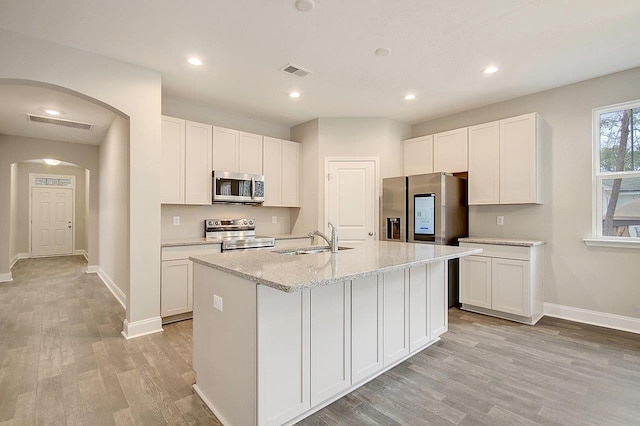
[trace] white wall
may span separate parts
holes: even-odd
[[[175,97],[163,94],[162,101],[162,114],[178,118],[239,130],[246,132],[269,136],[282,139],[289,140],[290,133],[288,127],[263,120],[251,118],[240,114],[234,114],[209,107]]]
[[[211,206],[202,206],[162,205],[162,240],[169,240],[187,238],[204,238],[204,220],[215,218],[256,218],[256,235],[265,235],[286,234],[290,232],[289,208],[253,206],[241,206],[220,204]],[[180,226],[173,226],[173,216],[180,216]],[[277,224],[272,223],[272,216],[276,216]]]
[[[11,171],[10,208],[10,226],[9,230],[10,240],[10,256],[12,263],[18,253],[19,253],[17,247],[17,236],[18,232],[17,223],[18,215],[17,217],[18,203],[18,167],[16,163],[11,164]]]
[[[100,249],[99,264],[102,269],[128,298],[129,290],[130,261],[129,244],[130,235],[129,214],[129,144],[129,120],[116,116],[99,147],[100,171],[99,215],[100,219],[99,240]]]
[[[23,162],[17,164],[18,176],[17,199],[17,226],[16,247],[17,253],[26,254],[30,252],[29,230],[30,226],[30,212],[29,208],[30,192],[30,188],[29,173],[66,175],[75,177],[74,200],[74,212],[75,222],[73,230],[74,242],[74,250],[86,250],[85,242],[86,240],[86,230],[87,218],[85,214],[85,204],[86,192],[85,177],[86,169],[74,166],[52,166],[41,163],[29,163]]]
[[[159,330],[161,322],[160,315],[160,182],[161,77],[159,73],[94,54],[0,29],[0,83],[7,83],[14,79],[35,81],[62,87],[103,103],[122,113],[130,118],[130,224],[131,232],[129,242],[131,268],[129,281],[132,283],[127,300],[127,318],[125,324],[125,333],[132,333]],[[5,167],[5,157],[0,157],[0,198],[5,194],[8,201],[10,190],[10,164],[17,161],[10,159]],[[0,234],[8,235],[10,211],[8,202],[0,205]],[[9,241],[0,241],[0,274],[9,270]]]
[[[545,204],[540,206],[471,206],[470,211],[470,235],[540,239],[547,241],[545,248],[545,267],[544,280],[545,302],[613,314],[640,318],[640,286],[637,266],[640,252],[636,249],[590,248],[585,246],[583,238],[592,237],[592,108],[640,99],[640,68],[626,71],[527,96],[462,113],[414,125],[412,131],[414,137],[537,111],[545,122],[545,138],[543,147]],[[496,226],[496,215],[504,215],[505,226]]]
[[[300,214],[296,219],[292,218],[295,232],[308,232],[312,229],[325,229],[324,209],[325,157],[378,157],[380,168],[380,185],[382,178],[401,175],[403,171],[403,147],[402,140],[410,137],[411,125],[386,118],[321,118],[297,126],[291,129],[292,139],[302,142],[303,183],[301,191],[302,196],[301,200],[302,206]],[[308,211],[318,209],[315,213]],[[313,223],[314,215],[317,220]]]

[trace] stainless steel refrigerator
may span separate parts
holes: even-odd
[[[380,228],[380,236],[382,240],[404,242],[446,245],[458,245],[458,238],[468,236],[467,180],[442,173],[427,174],[383,179],[382,210]],[[458,305],[458,259],[449,261],[449,307]]]

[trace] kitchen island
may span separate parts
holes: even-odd
[[[373,241],[359,244],[344,244],[351,247],[333,254],[329,251],[295,255],[292,251],[258,250],[191,257],[194,262],[194,283],[193,364],[196,375],[195,391],[225,425],[277,425],[294,423],[341,397],[437,341],[447,329],[447,260],[479,253],[479,249],[419,244]]]

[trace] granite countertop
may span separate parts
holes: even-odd
[[[467,237],[463,238],[459,238],[458,242],[481,244],[505,245],[510,246],[519,246],[528,247],[537,246],[545,244],[545,241],[531,240],[525,240],[515,239],[501,238],[479,237]]]
[[[379,273],[480,253],[482,249],[477,249],[448,246],[377,241],[371,241],[366,243],[342,244],[353,249],[339,251],[335,254],[328,252],[300,255],[289,255],[270,250],[256,250],[196,256],[189,258],[194,262],[207,266],[286,292],[295,292],[307,288],[315,287],[368,276]]]
[[[203,237],[200,238],[175,239],[163,240],[161,242],[161,247],[168,247],[187,246],[196,245],[217,244],[221,244],[223,239],[210,239],[208,240]]]

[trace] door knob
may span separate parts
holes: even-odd
[[[373,236],[375,234],[373,232],[369,232],[368,234],[369,236]]]

